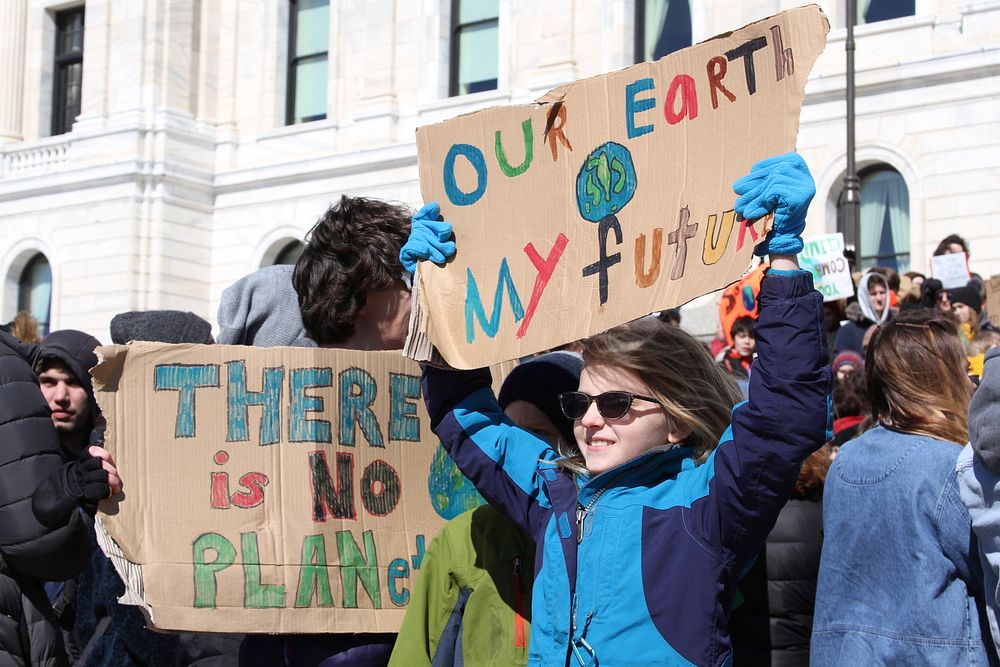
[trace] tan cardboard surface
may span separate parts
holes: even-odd
[[[993,276],[985,283],[987,296],[985,307],[990,321],[996,326],[1000,326],[1000,276]]]
[[[481,502],[462,480],[432,434],[420,393],[418,365],[394,352],[369,353],[334,350],[136,343],[98,348],[102,361],[93,371],[96,395],[107,420],[107,446],[115,458],[124,483],[123,497],[102,503],[99,524],[109,533],[99,538],[127,582],[126,602],[143,603],[151,624],[158,629],[249,632],[389,632],[398,630],[425,546],[446,519]],[[493,371],[499,378],[511,365]]]
[[[489,109],[417,129],[421,189],[424,201],[440,201],[443,218],[454,225],[458,253],[443,269],[424,261],[418,268],[420,304],[407,352],[415,358],[428,358],[431,343],[452,366],[477,367],[530,354],[585,337],[658,310],[673,307],[733,282],[748,269],[755,241],[765,232],[766,220],[750,226],[734,219],[732,183],[760,159],[794,150],[806,77],[825,44],[829,24],[820,9],[814,5],[791,10],[649,63],[563,86],[533,104]]]

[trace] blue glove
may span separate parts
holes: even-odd
[[[739,179],[733,185],[734,192],[739,195],[734,209],[747,220],[758,219],[773,211],[774,215],[772,229],[763,241],[755,247],[754,253],[760,257],[768,254],[797,255],[803,248],[802,233],[805,226],[806,211],[815,193],[814,181],[802,157],[796,153],[788,153],[766,159],[753,165],[750,174]]]
[[[423,206],[412,219],[410,234],[406,242],[401,248],[399,257],[405,269],[411,273],[415,272],[418,261],[429,260],[441,265],[455,253],[456,247],[454,241],[449,240],[452,236],[452,225],[440,220],[439,207],[438,203],[432,202]]]

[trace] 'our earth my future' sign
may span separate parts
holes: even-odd
[[[660,309],[676,306],[735,281],[748,269],[753,248],[768,228],[769,220],[743,221],[734,213],[732,183],[760,159],[794,150],[806,77],[823,48],[830,24],[814,4],[785,12],[649,63],[569,84],[548,93],[535,104],[488,109],[418,129],[419,171],[423,201],[440,201],[443,218],[453,223],[458,253],[445,267],[420,264],[415,313],[406,353],[417,359],[431,359],[434,347],[452,367],[472,368],[524,356],[594,334]]]

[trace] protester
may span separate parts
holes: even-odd
[[[1000,345],[1000,333],[993,331],[981,331],[974,341],[971,342],[968,347],[969,371],[970,375],[977,381],[983,374],[985,359],[985,355],[991,350]]]
[[[983,588],[994,647],[1000,653],[1000,629],[998,623],[1000,604],[1000,502],[1000,399],[1000,348],[995,348],[985,355],[981,383],[970,403],[968,419],[969,443],[959,455],[956,465],[960,495],[970,515],[973,529],[977,537],[983,577]]]
[[[864,353],[863,342],[864,334],[873,324],[880,324],[890,319],[889,286],[885,276],[877,272],[869,271],[862,275],[858,287],[856,304],[849,304],[846,310],[847,321],[843,324],[837,334],[834,347],[834,356],[845,350],[852,350],[860,354]]]
[[[823,325],[825,341],[828,349],[832,355],[835,348],[836,337],[841,325],[841,320],[844,319],[844,312],[847,302],[843,299],[834,301],[824,301],[823,307],[824,315]]]
[[[28,312],[22,310],[17,313],[14,318],[9,322],[0,326],[0,330],[8,333],[21,342],[32,344],[36,344],[40,342],[41,338],[38,331],[38,324],[36,319]]]
[[[754,319],[749,316],[743,316],[736,319],[733,324],[730,333],[733,340],[733,345],[725,349],[720,355],[719,362],[723,369],[731,376],[742,378],[749,378],[756,345],[753,329]]]
[[[960,236],[956,234],[950,234],[942,239],[934,251],[932,256],[937,256],[954,253],[963,253],[969,254],[969,248],[967,242]]]
[[[300,347],[315,347],[315,343],[307,337],[298,305],[299,296],[292,284],[293,267],[288,265],[273,265],[253,272],[235,282],[224,290],[217,314],[220,330],[217,343],[229,345],[253,345],[259,347],[293,346]]]
[[[858,353],[852,350],[845,350],[836,356],[832,364],[832,369],[838,383],[842,382],[854,374],[864,370],[864,364],[863,357]]]
[[[658,314],[658,318],[667,325],[681,327],[681,313],[679,307],[662,311]]]
[[[536,546],[529,535],[497,510],[487,505],[463,513],[446,524],[427,547],[389,667],[431,666],[440,667],[526,664]],[[558,394],[576,390],[583,361],[578,354],[555,352],[536,357],[514,368],[505,380],[498,398],[498,404],[513,424],[530,432],[558,450],[572,454],[575,449],[572,421],[563,416],[559,406]]]
[[[306,334],[320,346],[354,349],[402,349],[409,325],[411,272],[405,268],[400,253],[411,227],[409,209],[404,206],[366,198],[342,196],[320,219],[307,236],[307,244],[294,269],[293,281]],[[414,217],[417,233],[410,239],[414,243],[423,243],[422,233],[434,236],[440,228],[444,240],[451,235],[451,226],[437,222],[437,204],[422,208]]]
[[[865,431],[870,427],[871,408],[863,373],[863,369],[859,372],[853,373],[835,383],[833,390],[833,419],[832,429],[833,437],[828,443],[831,447],[831,455],[835,457],[839,452],[840,447],[848,441],[853,439]]]
[[[728,626],[733,640],[733,664],[738,667],[746,665],[779,665],[786,667],[809,665],[809,648],[823,535],[822,524],[822,501],[824,481],[832,458],[829,446],[824,446],[805,459],[789,500],[781,510],[761,552],[738,586],[744,602],[734,610]]]
[[[65,462],[58,435],[33,369],[38,359],[39,347],[21,343],[5,332],[0,332],[0,420],[4,435],[0,453],[0,664],[63,665],[70,661],[54,610],[42,582],[73,579],[86,563],[92,548],[86,534],[88,529],[81,508],[92,514],[98,501],[121,489],[111,457],[97,446],[82,451],[80,459]]]
[[[983,593],[968,513],[961,502],[954,470],[962,445],[968,438],[967,411],[970,391],[961,344],[952,324],[946,322],[905,320],[882,324],[874,335],[865,360],[865,374],[876,426],[842,447],[825,482],[823,525],[825,534],[819,579],[810,660],[816,666],[851,664],[987,664],[976,597]]]
[[[155,310],[151,311],[130,311],[117,314],[111,319],[110,330],[112,341],[116,344],[125,344],[131,341],[146,341],[176,344],[181,343],[212,344],[211,323],[190,312],[171,310]],[[232,287],[224,291],[222,302],[226,304]]]
[[[739,577],[762,546],[797,477],[802,460],[822,444],[826,432],[830,374],[821,326],[821,297],[812,287],[811,274],[797,268],[806,208],[815,190],[802,158],[792,153],[757,163],[749,176],[737,182],[737,212],[750,220],[761,217],[775,206],[774,229],[756,251],[771,254],[772,266],[762,283],[757,328],[758,358],[753,375],[750,403],[731,408],[738,397],[730,381],[699,343],[679,329],[640,321],[583,341],[585,364],[578,391],[560,395],[563,412],[572,419],[580,456],[565,457],[541,440],[508,424],[490,391],[490,372],[424,368],[424,393],[433,428],[458,465],[490,502],[527,530],[538,544],[529,661],[541,665],[565,664],[571,653],[579,664],[717,664],[729,661],[730,643],[725,623]]]
[[[976,339],[982,329],[997,331],[987,318],[984,324],[981,315],[983,308],[982,299],[977,290],[968,285],[962,287],[947,290],[949,303],[951,304],[950,315],[958,325],[959,334],[966,346]]]

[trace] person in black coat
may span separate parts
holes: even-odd
[[[56,666],[68,664],[68,657],[56,616],[42,582],[73,579],[86,563],[92,550],[84,513],[76,510],[81,507],[92,514],[99,500],[118,490],[117,472],[109,455],[94,456],[91,448],[85,448],[77,459],[65,461],[48,406],[32,369],[39,357],[38,346],[23,344],[5,332],[0,332],[0,517],[0,664]]]
[[[762,551],[738,587],[743,601],[732,613],[729,626],[733,644],[733,667],[807,667],[809,663],[809,650],[822,541],[822,506],[823,486],[830,463],[830,448],[827,444],[805,460],[790,499],[780,513]]]

